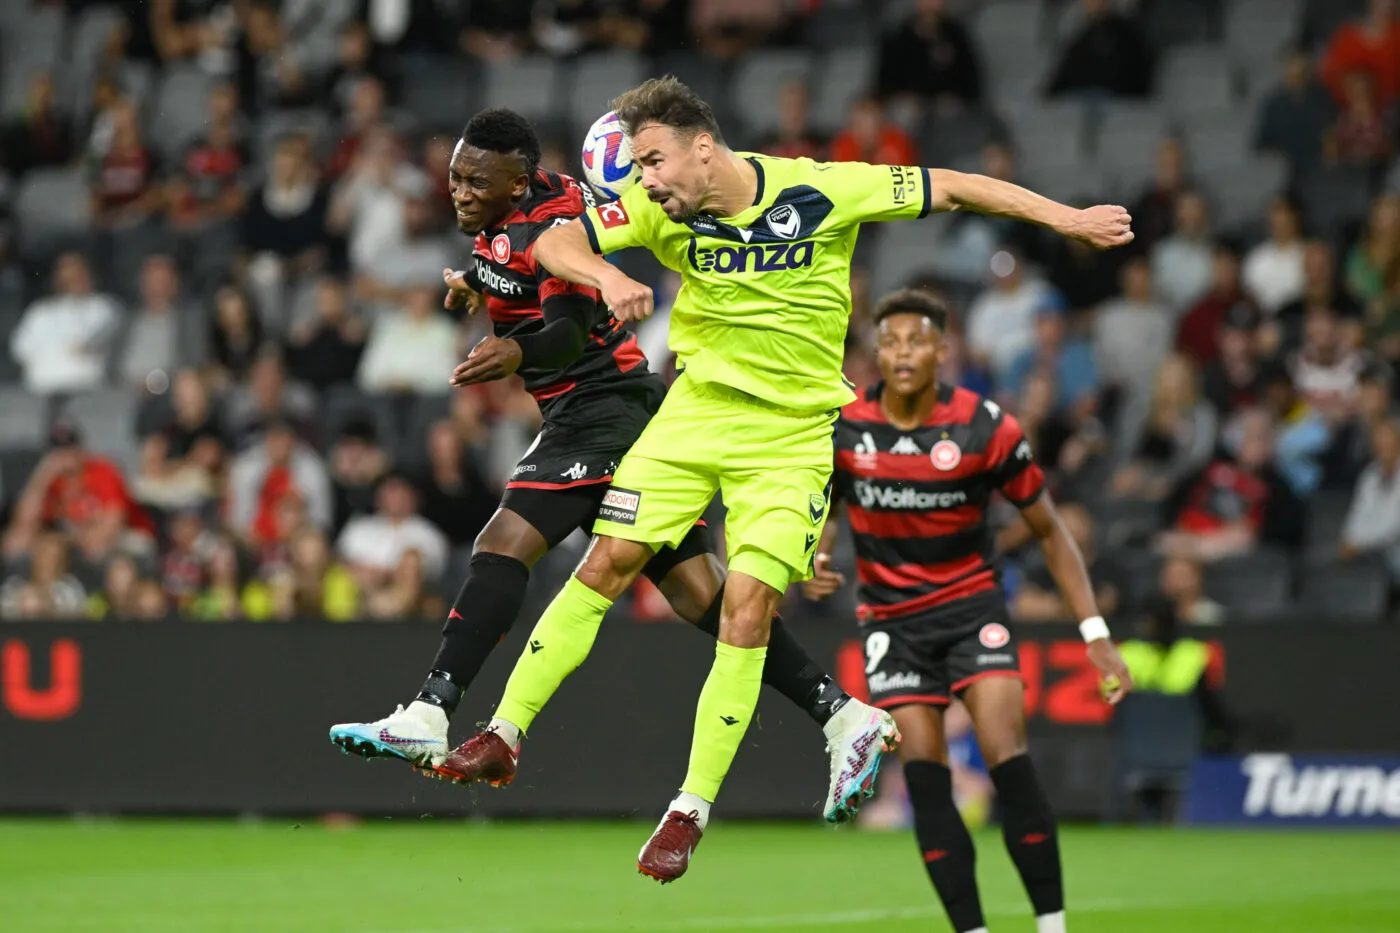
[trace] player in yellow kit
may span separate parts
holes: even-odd
[[[965,208],[1030,221],[1104,249],[1131,242],[1130,217],[1120,206],[1075,210],[998,180],[929,168],[790,160],[734,152],[726,147],[710,106],[670,77],[651,80],[621,96],[613,105],[628,132],[641,179],[620,198],[540,236],[534,258],[559,278],[598,288],[619,320],[639,320],[652,313],[653,294],[599,256],[634,245],[649,249],[684,281],[671,312],[669,343],[682,371],[659,410],[616,470],[584,561],[538,622],[489,728],[449,756],[450,771],[487,778],[511,769],[521,736],[565,677],[585,659],[606,609],[625,591],[656,549],[681,539],[719,491],[728,507],[726,535],[729,564],[716,659],[699,698],[689,769],[679,794],[638,858],[639,870],[664,882],[683,875],[757,703],[771,615],[789,584],[809,578],[829,501],[833,428],[839,408],[856,398],[840,373],[850,307],[850,261],[860,224]],[[847,757],[851,779],[871,774],[870,761],[897,738],[875,728]]]

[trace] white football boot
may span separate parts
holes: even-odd
[[[366,758],[396,757],[416,765],[435,767],[443,763],[449,750],[447,738],[447,716],[441,709],[425,703],[416,703],[413,708],[398,707],[395,712],[378,721],[366,723],[343,723],[331,727],[329,734],[330,740],[348,754],[356,754]]]
[[[827,750],[830,756],[830,784],[823,817],[829,822],[838,823],[852,819],[863,802],[874,795],[876,777],[884,755],[895,750],[900,740],[900,734],[893,719],[888,713],[851,698],[822,729],[827,737]]]

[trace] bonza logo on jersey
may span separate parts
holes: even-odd
[[[814,245],[812,241],[744,246],[740,247],[730,246],[699,247],[696,238],[691,238],[688,250],[688,259],[697,272],[726,274],[735,273],[785,271],[808,267],[813,263]]]

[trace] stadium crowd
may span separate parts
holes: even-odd
[[[5,618],[441,619],[477,533],[539,423],[534,401],[513,382],[449,392],[447,376],[485,329],[484,322],[442,310],[442,269],[461,265],[469,249],[451,223],[446,167],[459,129],[477,106],[499,103],[528,113],[548,140],[545,168],[572,172],[582,132],[629,79],[672,70],[713,99],[734,145],[780,155],[971,168],[1074,201],[1118,200],[1131,208],[1138,237],[1132,249],[1100,254],[990,217],[950,216],[865,231],[859,249],[846,370],[858,385],[876,379],[869,307],[883,291],[916,282],[944,292],[957,308],[945,378],[985,393],[1019,417],[1086,553],[1107,614],[1155,600],[1195,625],[1303,613],[1374,620],[1385,613],[1400,564],[1400,430],[1393,415],[1400,348],[1400,164],[1394,159],[1400,91],[1400,10],[1394,0],[930,0],[883,4],[826,0],[354,0],[134,0],[116,4],[14,0],[0,14],[4,129],[0,179],[0,495],[4,522],[0,612]],[[1006,580],[1017,619],[1056,620],[1067,612],[1035,555],[1009,561]],[[661,297],[638,337],[656,369],[668,372],[666,299],[679,280],[646,258],[622,257]],[[634,612],[664,617],[652,594],[641,592]]]

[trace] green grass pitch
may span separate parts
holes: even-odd
[[[650,825],[381,821],[340,828],[280,821],[259,822],[0,820],[0,929],[10,933],[489,933],[722,931],[923,933],[948,930],[907,834],[831,830],[822,826],[715,823],[684,879],[664,888],[635,874],[634,855],[650,831]],[[1072,933],[1393,933],[1400,930],[1400,833],[1300,833],[1066,828],[1063,833]],[[977,834],[983,900],[992,933],[1035,930],[1021,890],[995,830]]]

